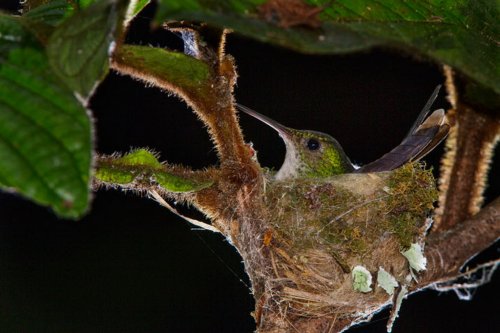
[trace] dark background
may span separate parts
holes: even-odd
[[[192,231],[190,226],[154,202],[130,193],[100,190],[95,195],[91,212],[80,221],[60,220],[50,211],[12,194],[0,194],[0,332],[252,332],[255,328],[251,316],[253,302],[239,255],[223,238],[205,231]],[[400,142],[437,84],[444,83],[439,67],[424,60],[402,55],[394,51],[378,49],[365,53],[341,56],[307,56],[231,35],[226,47],[236,60],[239,74],[236,96],[237,101],[255,109],[291,127],[327,132],[336,137],[354,162],[366,163],[382,155]],[[101,153],[126,152],[132,147],[149,147],[160,153],[162,159],[199,168],[217,164],[216,154],[202,125],[183,103],[165,93],[112,72],[99,88],[90,105],[95,117],[97,150]],[[463,303],[452,293],[424,292],[411,296],[404,304],[393,332],[498,332],[500,328],[498,312],[499,274],[491,283],[477,290],[472,301]],[[243,114],[241,122],[246,139],[253,142],[262,165],[278,168],[283,160],[284,146],[274,131]],[[149,7],[134,24],[129,35],[129,42],[164,47],[181,48],[181,40],[165,31],[149,32],[148,19],[153,13]],[[384,332],[388,312],[384,311],[370,323],[349,332]],[[490,174],[491,183],[487,193],[488,200],[499,195],[498,156]],[[435,166],[442,151],[442,146],[425,159]],[[443,90],[434,108],[448,107]],[[491,248],[482,258],[499,255],[497,248]]]

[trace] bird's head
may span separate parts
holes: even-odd
[[[238,104],[238,109],[256,118],[276,130],[286,145],[286,152],[285,161],[276,175],[276,179],[280,180],[290,178],[324,178],[353,171],[353,167],[351,163],[338,142],[334,138],[327,134],[320,132],[308,130],[298,130],[287,127],[255,111]]]

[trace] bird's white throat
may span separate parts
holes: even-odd
[[[275,176],[275,180],[280,180],[297,177],[302,163],[300,159],[299,153],[294,145],[290,143],[285,139],[286,151],[285,159],[281,167]]]

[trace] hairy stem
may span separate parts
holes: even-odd
[[[483,202],[483,193],[487,180],[487,174],[492,157],[494,148],[500,134],[500,117],[498,113],[482,110],[479,106],[475,107],[462,102],[455,86],[453,73],[450,68],[445,68],[445,73],[447,77],[447,87],[449,98],[453,108],[448,114],[453,125],[446,143],[447,152],[442,161],[441,171],[439,207],[436,211],[436,221],[432,232],[450,229],[455,225],[469,218],[478,212]]]
[[[113,55],[112,68],[120,73],[125,74],[177,95],[187,103],[207,126],[210,134],[215,144],[222,166],[230,165],[236,163],[242,165],[254,165],[237,121],[232,94],[236,76],[235,68],[232,57],[221,53],[215,63],[206,63],[201,60],[177,52],[140,46],[122,45]]]

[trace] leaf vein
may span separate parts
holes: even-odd
[[[24,114],[24,112],[18,110],[15,105],[13,105],[6,100],[3,100],[4,103],[0,103],[7,107],[7,109],[23,118],[33,125],[52,139],[53,139],[54,143],[58,146],[69,156],[70,164],[77,170],[78,178],[84,186],[87,186],[85,179],[81,176],[84,176],[79,172],[81,171],[77,161],[75,160],[74,155],[77,152],[74,152],[64,144],[46,128],[35,120]],[[0,97],[0,102],[2,100]]]

